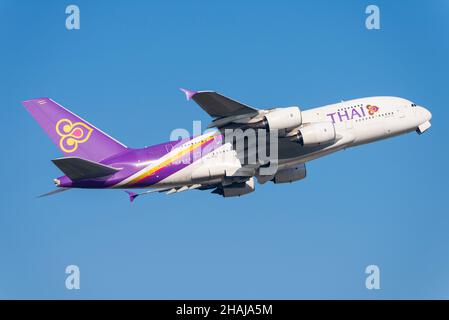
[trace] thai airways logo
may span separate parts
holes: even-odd
[[[57,134],[61,137],[59,144],[60,147],[64,152],[69,153],[75,152],[80,144],[88,141],[93,130],[92,128],[81,122],[77,122],[73,123],[69,120],[64,118],[60,120],[56,123],[56,130]]]
[[[338,109],[338,111],[326,114],[332,121],[332,123],[347,121],[352,120],[359,118],[363,118],[367,116],[367,112],[371,117],[381,109],[377,106],[371,105],[367,105],[365,106],[345,107]]]
[[[367,105],[366,107],[368,111],[369,115],[374,115],[379,109],[379,107],[370,105]]]

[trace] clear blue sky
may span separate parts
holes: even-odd
[[[65,30],[65,1],[0,1],[0,86],[2,134],[0,225],[0,298],[449,298],[448,122],[449,112],[449,1],[74,1],[81,9],[81,30]],[[35,196],[53,189],[52,179],[61,174],[50,161],[61,154],[20,104],[22,100],[48,95],[131,147],[139,147],[167,141],[172,128],[192,128],[192,120],[209,120],[199,107],[185,99],[178,87],[215,90],[257,107],[298,105],[308,108],[347,99],[373,95],[400,95],[428,108],[433,112],[432,130],[421,136],[411,134],[334,154],[308,164],[308,178],[295,184],[258,186],[255,194],[230,200],[204,192],[192,191],[173,196],[155,195],[140,198],[131,205],[121,190],[75,190],[39,200]],[[76,263],[81,268],[81,290],[71,292],[65,288],[65,266]],[[381,268],[381,291],[365,290],[365,266],[376,263]],[[371,32],[365,28],[365,7],[371,3],[381,7],[381,30]]]

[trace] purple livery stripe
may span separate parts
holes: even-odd
[[[152,185],[183,169],[197,160],[216,149],[222,145],[222,135],[213,135],[199,141],[169,157],[160,163],[154,166],[149,168],[125,184],[119,187],[143,187]],[[195,152],[200,152],[201,157],[192,157]],[[190,160],[186,163],[180,161],[184,156],[185,157]]]

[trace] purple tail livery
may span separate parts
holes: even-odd
[[[22,103],[28,111],[35,119],[65,156],[74,156],[94,161],[100,161],[110,156],[127,150],[126,146],[106,134],[91,124],[71,112],[49,98],[39,98],[28,100]]]

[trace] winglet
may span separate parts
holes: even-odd
[[[181,91],[185,93],[187,101],[188,100],[190,100],[197,92],[198,91],[193,91],[188,89],[180,88]]]
[[[139,194],[137,194],[133,192],[129,191],[125,191],[129,196],[129,197],[131,204],[134,200]]]

